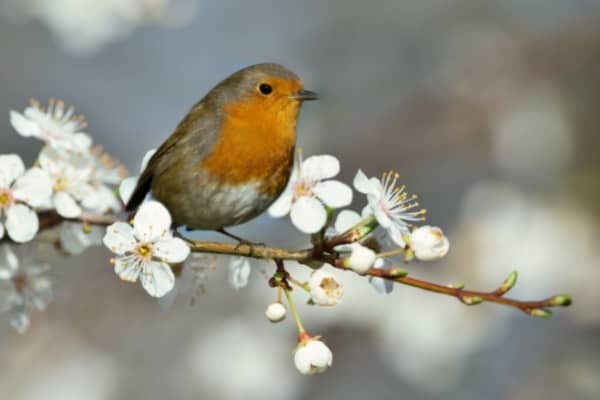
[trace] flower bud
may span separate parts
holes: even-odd
[[[297,369],[301,374],[308,375],[322,372],[332,365],[333,356],[331,350],[321,341],[317,338],[310,337],[301,341],[296,348],[294,356],[294,362]]]
[[[272,302],[267,308],[265,312],[267,319],[273,323],[279,322],[285,319],[286,313],[286,308],[282,303],[278,302]]]
[[[568,306],[572,304],[572,300],[570,295],[557,295],[553,297],[552,297],[549,303],[550,306],[562,306],[564,307]]]
[[[362,275],[368,272],[368,271],[373,265],[376,259],[376,253],[371,249],[356,243],[352,248],[351,254],[348,258],[343,261],[345,266]]]
[[[430,261],[442,258],[446,255],[449,249],[449,242],[440,228],[428,226],[427,225],[416,228],[411,234],[410,239],[410,245],[417,259],[424,261]]]
[[[308,282],[308,285],[312,301],[317,305],[330,306],[337,305],[341,300],[343,293],[342,287],[336,279],[334,275],[321,269],[320,269],[313,272]]]
[[[550,318],[552,314],[552,312],[550,310],[539,308],[535,309],[533,309],[528,311],[529,315],[536,317],[545,318]]]

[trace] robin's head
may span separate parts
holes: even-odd
[[[219,105],[226,109],[230,106],[234,106],[238,109],[242,108],[260,109],[266,112],[280,113],[288,111],[290,115],[297,114],[297,110],[303,101],[314,100],[318,98],[317,94],[304,89],[301,79],[293,72],[278,64],[270,63],[263,63],[250,66],[236,72],[219,84],[209,93],[209,97],[213,97]]]

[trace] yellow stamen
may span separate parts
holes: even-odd
[[[63,176],[60,176],[55,179],[53,188],[55,192],[62,192],[67,190],[69,183],[67,178]]]

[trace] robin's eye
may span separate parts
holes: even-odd
[[[271,94],[273,90],[271,85],[270,85],[266,83],[263,83],[259,85],[259,90],[261,94],[266,95],[267,95]]]

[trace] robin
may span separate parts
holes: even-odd
[[[190,230],[215,230],[241,241],[245,241],[229,233],[225,229],[248,221],[265,211],[279,196],[285,188],[292,172],[295,150],[297,121],[303,101],[318,99],[317,93],[303,89],[303,82],[295,73],[278,64],[263,63],[247,67],[231,75],[216,86],[188,112],[172,134],[158,149],[145,168],[126,207],[128,211],[136,209],[150,192],[154,198],[163,203],[171,213],[175,226],[186,226]]]

